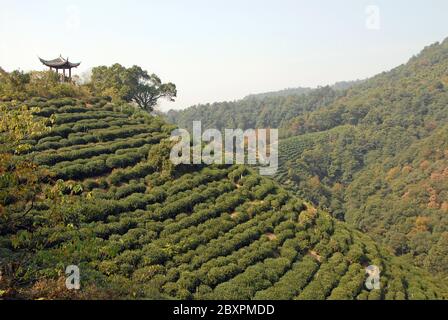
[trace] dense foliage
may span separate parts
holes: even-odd
[[[21,223],[23,217],[32,208],[40,189],[40,176],[44,175],[30,159],[19,159],[16,155],[27,151],[31,147],[25,142],[29,139],[37,135],[46,132],[49,128],[45,125],[51,121],[41,120],[36,120],[33,113],[39,110],[35,108],[30,108],[25,105],[7,104],[0,104],[0,232],[3,230],[16,230]]]
[[[281,128],[281,136],[291,135],[290,130],[282,130],[294,118],[325,107],[344,94],[343,90],[353,86],[362,81],[353,81],[349,82],[339,82],[331,86],[326,86],[313,90],[309,88],[291,88],[278,91],[248,95],[243,99],[232,102],[221,102],[202,105],[198,105],[179,111],[170,110],[166,115],[168,121],[175,123],[182,128],[191,129],[193,121],[197,121],[201,120],[202,124],[205,129],[214,128],[221,130],[228,128],[252,129],[257,128]]]
[[[56,98],[67,97],[87,97],[89,94],[86,88],[69,83],[61,83],[57,74],[53,72],[40,72],[34,71],[26,73],[22,71],[17,70],[10,73],[0,70],[0,100],[24,100],[36,97]]]
[[[303,196],[327,208],[337,216],[363,231],[367,231],[393,248],[397,255],[409,254],[414,262],[431,270],[446,273],[448,268],[443,258],[434,258],[435,253],[440,256],[440,248],[448,230],[448,223],[446,219],[448,198],[448,182],[445,171],[448,166],[446,154],[448,139],[447,129],[448,125],[448,79],[446,73],[448,66],[448,41],[432,45],[407,63],[387,73],[382,74],[348,90],[345,95],[327,108],[294,119],[289,127],[297,136],[281,143],[282,167],[279,180],[291,184]]]
[[[150,74],[137,65],[130,68],[126,68],[119,64],[115,64],[109,67],[105,66],[94,67],[92,71],[91,81],[89,85],[95,95],[108,96],[112,97],[116,101],[134,102],[142,109],[152,113],[154,107],[160,98],[164,98],[173,101],[177,94],[176,86],[172,83],[162,83],[161,79],[156,74]]]
[[[168,121],[175,123],[182,128],[191,129],[193,121],[201,121],[204,129],[213,128],[220,130],[227,128],[253,129],[255,128],[276,128],[285,126],[295,117],[302,114],[325,107],[340,95],[339,91],[335,90],[330,87],[324,87],[305,94],[299,95],[283,96],[269,95],[261,97],[255,96],[250,96],[244,99],[233,102],[223,102],[196,106],[180,111],[169,111],[166,115]]]

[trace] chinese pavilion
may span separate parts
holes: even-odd
[[[79,63],[75,63],[69,62],[69,58],[65,59],[61,56],[60,57],[52,60],[46,60],[39,58],[40,61],[46,66],[50,68],[50,71],[53,71],[54,68],[59,75],[59,70],[62,70],[62,79],[65,83],[66,80],[71,81],[71,69],[77,67],[81,64]],[[67,68],[68,70],[68,77],[67,79],[66,72]]]

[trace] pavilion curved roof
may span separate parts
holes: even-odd
[[[45,60],[39,57],[39,60],[45,65],[49,67],[56,68],[64,68],[68,69],[69,68],[73,68],[77,67],[82,63],[73,63],[69,62],[68,58],[66,59],[65,59],[61,56],[57,58],[52,60]]]

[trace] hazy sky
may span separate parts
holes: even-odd
[[[86,1],[42,0],[38,1],[0,0],[0,66],[9,71],[19,68],[23,70],[44,70],[36,56],[51,59],[61,55],[82,64],[74,73],[79,74],[94,66],[118,62],[127,66],[135,64],[157,74],[165,81],[172,81],[178,86],[178,100],[174,103],[163,103],[163,109],[182,108],[198,103],[237,99],[251,93],[277,90],[289,87],[326,85],[337,81],[365,78],[403,63],[425,46],[448,37],[448,0],[369,0],[310,1],[288,0],[218,0],[102,1],[94,0]]]

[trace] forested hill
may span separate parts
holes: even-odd
[[[448,106],[448,40],[442,43],[431,45],[405,64],[349,89],[344,96],[325,108],[294,119],[288,127],[290,133],[297,136],[281,143],[282,168],[279,179],[290,185],[304,197],[328,209],[335,215],[363,231],[368,232],[388,245],[399,255],[407,255],[416,263],[434,272],[448,272],[446,260],[447,222],[448,182],[445,170],[448,166],[447,146]]]
[[[193,121],[201,121],[204,129],[213,128],[221,130],[228,128],[239,128],[243,129],[256,128],[273,128],[286,127],[293,118],[326,107],[343,94],[343,93],[328,86],[321,88],[312,90],[305,94],[282,96],[284,95],[275,96],[267,95],[261,98],[252,97],[232,102],[222,102],[196,106],[180,111],[170,111],[165,115],[168,121],[176,124],[182,128],[191,129]]]
[[[72,99],[45,100],[36,98],[21,105],[14,101],[2,104],[2,110],[19,110],[26,114],[26,105],[41,108],[33,111],[36,119],[48,120],[52,130],[32,134],[25,142],[31,147],[14,156],[16,164],[22,166],[20,185],[15,187],[14,176],[5,176],[1,191],[0,258],[2,269],[0,296],[10,298],[168,298],[205,299],[448,299],[448,287],[440,280],[396,257],[369,237],[295,197],[270,179],[263,178],[245,166],[173,166],[168,159],[170,144],[167,140],[172,127],[159,119],[125,106],[111,104],[101,99],[78,100]],[[69,265],[80,266],[82,290],[68,292],[65,288],[64,270]],[[367,265],[377,265],[381,270],[381,289],[369,291],[364,286]],[[22,192],[28,184],[38,195],[32,198]],[[23,166],[30,159],[35,163],[31,166]],[[11,193],[12,188],[20,192]]]
[[[328,105],[344,94],[344,90],[363,82],[360,80],[355,81],[346,81],[338,82],[330,86],[320,87],[316,89],[298,87],[276,91],[249,95],[242,99],[232,102],[223,102],[193,106],[184,110],[177,111],[171,110],[165,115],[170,123],[175,123],[182,128],[191,128],[193,121],[201,120],[204,128],[216,128],[220,130],[227,128],[239,128],[243,129],[262,128],[278,128],[287,127],[290,121],[296,117],[317,110]]]
[[[337,92],[329,88],[323,88],[298,97],[277,98],[271,105],[265,102],[263,112],[255,113],[262,121],[235,123],[241,127],[279,126],[283,137],[291,137],[280,142],[281,169],[277,178],[297,194],[331,212],[335,217],[348,222],[354,227],[370,234],[390,247],[399,255],[406,255],[409,259],[433,272],[448,273],[446,260],[448,231],[448,181],[445,174],[448,164],[446,127],[448,123],[448,40],[427,47],[403,65]],[[210,108],[190,108],[180,113],[178,124],[186,125],[185,121],[200,120],[204,119],[207,125],[225,119],[225,112],[219,109],[215,112]],[[235,119],[246,112],[246,105],[233,104],[228,109]]]

